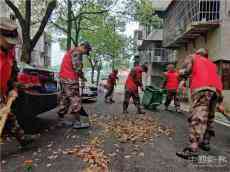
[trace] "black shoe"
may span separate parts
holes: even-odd
[[[137,114],[145,114],[145,112],[139,109],[137,112]]]
[[[111,103],[115,103],[115,101],[111,99],[110,101]]]
[[[176,112],[181,113],[182,112],[180,108],[176,108]]]
[[[59,118],[63,119],[64,118],[64,114],[57,112],[59,113],[57,113]]]
[[[181,158],[188,160],[193,160],[194,161],[198,159],[198,153],[192,150],[191,148],[187,147],[188,148],[184,148],[182,152],[176,152],[176,155]]]
[[[31,138],[29,139],[25,139],[21,141],[20,142],[21,150],[26,150],[32,148],[32,144],[34,141],[35,140]]]
[[[200,148],[205,151],[210,151],[211,147],[210,149],[210,144],[206,144],[203,143],[199,144],[199,148]]]
[[[129,112],[127,110],[123,110],[123,114],[128,114]]]
[[[106,103],[110,103],[111,105],[111,102],[106,99],[103,101]]]
[[[84,109],[82,106],[79,112],[81,116],[85,116],[88,117],[89,115]]]

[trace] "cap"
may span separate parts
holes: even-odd
[[[92,49],[92,48],[89,42],[86,41],[86,42],[81,43],[80,46],[84,46],[87,50],[91,51]]]
[[[0,17],[0,35],[4,37],[8,43],[12,44],[16,44],[20,41],[19,40],[17,29],[17,26],[15,21],[6,17]]]

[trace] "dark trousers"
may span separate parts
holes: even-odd
[[[24,130],[22,129],[18,123],[18,122],[15,115],[11,113],[12,114],[9,114],[3,131],[3,136],[9,135],[15,137],[20,144],[25,138],[24,134]]]
[[[165,105],[167,108],[170,104],[172,100],[174,100],[174,104],[176,108],[179,108],[180,106],[179,98],[176,90],[168,90],[167,96],[166,99]]]
[[[107,90],[107,92],[105,96],[105,100],[106,99],[109,97],[111,101],[114,90],[114,87],[109,87]]]
[[[123,106],[123,110],[126,111],[129,105],[129,102],[132,97],[135,106],[137,107],[138,111],[140,111],[140,100],[139,95],[137,90],[137,92],[133,92],[129,91],[126,87],[125,92]]]

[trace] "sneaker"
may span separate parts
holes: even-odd
[[[62,127],[71,127],[73,124],[73,122],[66,120],[62,118],[59,118],[59,122],[58,122],[57,126]]]
[[[188,160],[193,160],[193,161],[197,159],[198,159],[198,153],[192,150],[191,148],[187,147],[188,148],[184,148],[182,152],[177,152],[176,155],[181,158]]]
[[[74,130],[75,129],[79,129],[88,128],[90,127],[90,124],[88,123],[83,123],[79,121],[75,121],[73,125]]]

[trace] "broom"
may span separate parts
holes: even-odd
[[[12,104],[16,98],[17,96],[17,92],[14,90],[10,92],[8,98],[7,102],[0,110],[0,136],[1,138],[2,134],[6,121],[8,116],[11,111],[11,108]]]

